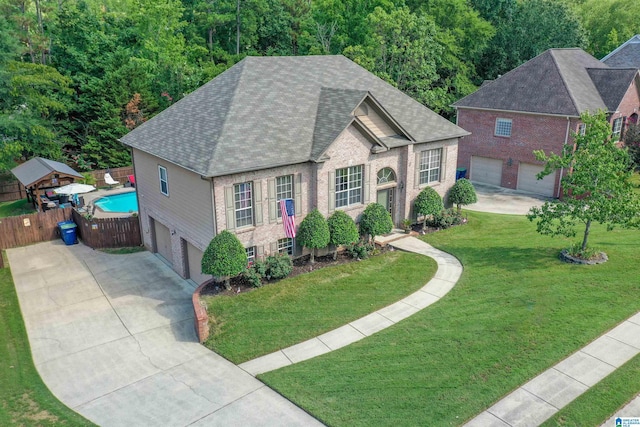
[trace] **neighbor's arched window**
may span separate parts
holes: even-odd
[[[397,181],[396,180],[396,176],[394,171],[390,168],[384,168],[380,170],[379,170],[377,174],[377,185],[384,184]]]

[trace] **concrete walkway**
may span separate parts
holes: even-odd
[[[253,376],[296,363],[324,354],[360,340],[388,327],[410,316],[436,302],[452,289],[462,273],[462,266],[456,258],[431,246],[417,238],[403,235],[402,237],[389,243],[395,248],[424,255],[432,258],[438,263],[438,269],[434,277],[420,290],[397,302],[348,324],[319,336],[295,345],[238,365]]]
[[[591,343],[517,389],[466,424],[471,427],[538,426],[561,409],[640,352],[640,312],[639,312]],[[629,410],[630,416],[639,417],[640,398],[636,398],[624,411]]]
[[[233,364],[199,344],[195,335],[191,295],[194,288],[148,251],[127,255],[109,255],[81,245],[66,246],[59,240],[7,250],[8,257],[36,368],[47,386],[60,401],[100,426],[321,426],[317,420]]]

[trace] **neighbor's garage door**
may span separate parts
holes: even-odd
[[[187,242],[187,253],[189,273],[189,278],[195,282],[199,285],[208,280],[213,276],[207,275],[201,273],[201,262],[203,254],[204,253],[191,244]]]
[[[476,156],[471,156],[471,166],[470,177],[472,181],[494,185],[501,186],[502,168],[502,160]]]
[[[154,228],[156,244],[156,249],[157,253],[163,257],[168,263],[172,265],[173,263],[171,247],[171,238],[169,229],[165,226],[157,221],[154,220]]]
[[[518,178],[517,189],[549,197],[553,197],[556,178],[556,172],[546,176],[541,180],[537,180],[536,175],[544,169],[543,166],[532,164],[520,163],[518,173]]]

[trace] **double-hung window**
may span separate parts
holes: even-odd
[[[166,168],[162,166],[158,166],[159,176],[160,189],[161,193],[165,195],[165,196],[169,196],[168,179],[167,170]]]
[[[247,264],[248,266],[252,266],[255,262],[256,258],[256,246],[252,246],[250,247],[245,248],[247,257]]]
[[[586,132],[586,124],[582,123],[578,125],[578,130],[577,134],[581,136],[584,136]]]
[[[613,122],[612,129],[612,135],[614,140],[616,140],[620,139],[623,124],[624,118],[622,117],[618,117],[620,118],[616,118]]]
[[[496,118],[495,129],[494,135],[497,136],[510,137],[512,130],[512,119]]]
[[[276,204],[282,199],[293,199],[293,175],[287,175],[283,176],[276,177]],[[282,214],[280,210],[279,205],[276,205],[277,218],[281,218]]]
[[[236,227],[240,227],[253,225],[253,210],[252,187],[252,182],[244,182],[246,183],[234,184],[234,207],[235,211]]]
[[[335,207],[337,208],[362,203],[363,173],[363,169],[362,165],[358,165],[340,169],[337,169],[335,173]]]
[[[419,184],[421,185],[430,183],[440,181],[441,170],[442,148],[423,151],[420,153],[419,172]]]

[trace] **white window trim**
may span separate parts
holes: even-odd
[[[581,136],[584,136],[586,133],[586,124],[582,123],[581,122],[578,126],[578,129],[577,134]]]
[[[426,150],[420,152],[420,162],[418,166],[419,168],[419,185],[424,185],[429,184],[435,182],[440,182],[442,178],[442,174],[443,148],[438,148],[434,149]],[[438,152],[439,160],[437,167],[430,167],[432,154]],[[438,175],[437,179],[430,180],[432,170],[438,170]],[[426,177],[426,180],[423,179],[423,176]]]
[[[234,184],[233,189],[233,193],[234,211],[236,228],[249,227],[254,225],[255,217],[253,197],[254,194],[253,183],[252,181],[245,182]],[[249,185],[250,196],[248,200],[250,205],[247,207],[238,207],[237,204],[242,201],[236,197],[240,194],[237,190],[237,187],[241,185]],[[241,211],[250,211],[250,222],[246,224],[239,225],[238,214]]]
[[[279,206],[279,200],[289,198],[294,199],[294,177],[293,173],[288,175],[284,175],[276,177],[275,183],[276,195],[276,216],[279,221],[283,217]],[[289,190],[287,191],[279,191],[281,187],[278,183],[279,180],[284,178],[289,178],[289,184],[288,182]],[[285,195],[283,198],[283,193],[288,193],[291,195]]]
[[[512,119],[501,118],[497,118],[495,123],[494,134],[495,136],[504,137],[511,137],[512,133]],[[506,133],[507,125],[508,127],[508,133]]]
[[[615,118],[612,124],[612,134],[614,138],[619,138],[621,134],[624,121],[624,117]]]
[[[359,205],[363,203],[364,173],[364,169],[363,165],[357,165],[336,169],[334,186],[335,190],[335,208],[343,208],[355,205]],[[347,172],[346,179],[347,177],[347,188],[343,190],[338,190],[338,179],[340,179],[337,172],[342,170],[346,170]],[[359,189],[359,196],[357,201],[351,203],[351,192]],[[356,178],[351,178],[356,176],[356,168],[359,168],[360,182],[359,186],[352,185]],[[346,200],[346,204],[339,204],[339,194],[341,194],[345,192],[347,196]]]
[[[279,255],[280,254],[286,254],[290,256],[293,256],[294,250],[294,239],[292,238],[282,238],[277,241],[277,246]]]
[[[247,256],[247,264],[249,267],[253,265],[255,263],[257,252],[256,246],[246,247],[245,249]]]
[[[164,196],[169,196],[168,174],[166,167],[159,165],[158,166],[159,177],[160,191]],[[164,184],[165,189],[166,187],[166,193],[163,189],[163,182]],[[164,180],[163,177],[163,171],[164,173]]]

